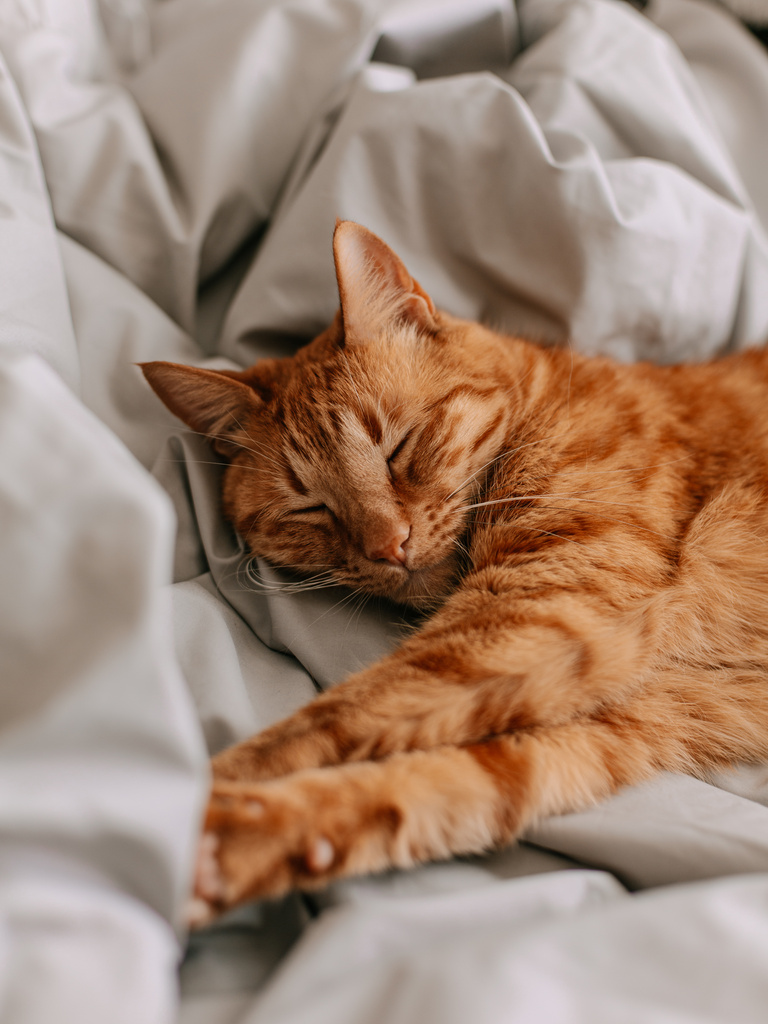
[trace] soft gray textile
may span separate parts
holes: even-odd
[[[180,922],[207,780],[206,753],[276,720],[397,642],[403,613],[380,602],[352,608],[343,592],[292,594],[249,586],[242,544],[221,520],[217,497],[221,466],[203,440],[183,430],[148,389],[133,363],[156,358],[229,368],[292,348],[327,323],[337,304],[329,239],[336,216],[358,219],[390,242],[438,303],[451,311],[587,351],[666,361],[704,357],[768,339],[768,58],[733,17],[702,0],[653,0],[645,16],[616,0],[161,0],[12,0],[0,4],[0,841],[0,1019],[11,1024],[236,1024],[429,1024],[521,1022],[763,1021],[768,1000],[768,767],[722,773],[708,782],[667,775],[587,812],[545,821],[514,848],[490,856],[338,885],[308,904],[297,897],[241,910],[192,940],[175,986],[185,939]]]
[[[719,0],[738,16],[751,24],[758,25],[764,25],[768,24],[768,0]]]

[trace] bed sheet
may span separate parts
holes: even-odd
[[[242,544],[221,520],[217,497],[222,468],[202,439],[183,430],[148,389],[134,363],[155,358],[224,368],[291,351],[328,322],[337,302],[329,241],[336,216],[359,220],[388,240],[439,304],[451,312],[587,352],[665,361],[703,358],[768,339],[768,55],[731,16],[703,0],[653,0],[643,14],[616,0],[161,0],[11,0],[0,6],[0,1019],[11,1024],[172,1024],[388,1024],[764,1021],[768,996],[768,766],[741,768],[704,781],[668,774],[589,811],[545,821],[516,846],[496,854],[338,884],[320,896],[245,907],[188,940],[181,916],[207,784],[206,754],[283,716],[396,642],[404,622],[394,608],[348,609],[343,594],[263,595],[244,587]]]

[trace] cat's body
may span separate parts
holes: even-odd
[[[509,841],[543,815],[574,810],[664,769],[702,774],[725,763],[768,760],[768,352],[755,350],[709,364],[679,367],[629,366],[536,346],[439,313],[392,252],[364,228],[342,222],[333,239],[342,313],[327,331],[290,360],[265,362],[237,375],[157,364],[145,365],[147,377],[169,407],[231,460],[224,483],[224,510],[253,552],[307,575],[435,611],[393,654],[347,680],[287,720],[217,757],[197,885],[196,914],[200,920],[243,899],[320,885],[335,877],[482,850]]]

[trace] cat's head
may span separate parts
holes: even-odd
[[[334,237],[334,254],[341,307],[331,327],[289,359],[263,361],[242,372],[222,372],[159,362],[143,364],[145,377],[172,412],[209,439],[229,461],[224,480],[223,509],[252,552],[276,564],[322,580],[325,572],[342,585],[424,607],[443,599],[456,575],[470,496],[479,483],[484,465],[498,453],[507,428],[509,399],[499,375],[498,340],[489,331],[442,315],[397,257],[377,236],[353,222],[338,222]]]

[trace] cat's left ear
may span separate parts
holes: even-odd
[[[382,328],[399,323],[411,323],[423,332],[435,333],[438,328],[435,306],[430,297],[408,271],[397,255],[377,236],[363,226],[350,221],[337,221],[333,243],[334,255],[346,344],[365,341],[381,332]]]
[[[210,438],[215,449],[225,455],[230,454],[231,447],[226,436],[247,422],[248,416],[262,407],[263,402],[250,386],[241,379],[239,371],[219,371],[161,361],[138,364],[149,384],[171,412],[194,430]]]

